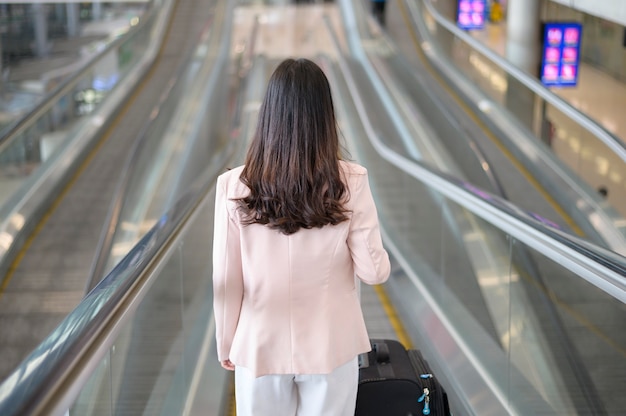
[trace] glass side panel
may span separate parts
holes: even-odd
[[[106,369],[97,371],[82,391],[71,410],[70,414],[81,414],[87,404],[98,404],[98,409],[94,414],[187,414],[191,410],[213,414],[223,407],[227,389],[228,373],[221,368],[216,358],[212,306],[211,254],[212,248],[212,220],[214,205],[214,195],[210,194],[187,225],[175,246],[168,250],[167,258],[158,268],[154,283],[148,287],[146,295],[132,313],[133,317],[117,334],[114,345],[100,365]]]
[[[113,402],[112,399],[111,382],[112,378],[111,351],[107,351],[105,358],[100,363],[83,388],[81,395],[69,411],[69,415],[105,415],[114,414],[112,406]],[[122,372],[119,368],[116,372]]]
[[[626,407],[626,398],[618,392],[624,388],[626,369],[626,309],[622,303],[528,246],[517,242],[513,252],[513,270],[519,277],[522,296],[515,303],[511,302],[511,315],[520,322],[510,333],[510,351],[512,359],[528,351],[530,363],[523,361],[517,364],[520,368],[533,369],[534,374],[533,383],[541,387],[540,391],[548,393],[562,389],[567,392],[578,414],[602,413],[617,414]],[[543,387],[551,377],[554,381],[552,390]],[[538,334],[534,337],[528,336],[532,329]],[[545,357],[545,364],[540,361],[540,357]],[[519,340],[514,342],[516,333]]]

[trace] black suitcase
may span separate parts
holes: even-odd
[[[407,350],[399,341],[384,339],[371,339],[372,351],[359,355],[359,382],[355,416],[416,416],[420,415],[449,416],[450,411],[446,393],[432,373],[427,363],[419,350]]]

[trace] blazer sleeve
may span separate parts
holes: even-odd
[[[239,227],[229,213],[227,194],[225,187],[226,180],[221,176],[217,179],[215,206],[213,246],[213,304],[216,327],[216,335],[218,359],[222,361],[229,358],[230,351],[237,326],[241,309],[243,294],[243,277]]]
[[[377,211],[369,185],[367,173],[357,176],[357,180],[351,196],[353,200],[352,207],[352,217],[348,239],[348,243],[352,256],[356,277],[368,284],[379,284],[384,282],[388,279],[390,272],[390,263],[388,254],[383,246],[379,225]]]

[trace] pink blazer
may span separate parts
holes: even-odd
[[[218,360],[230,359],[235,365],[247,368],[257,376],[272,374],[326,374],[361,353],[371,350],[357,291],[355,277],[368,284],[379,284],[386,281],[390,272],[390,262],[381,240],[377,212],[369,185],[366,169],[358,164],[340,161],[350,196],[346,207],[351,210],[350,219],[337,225],[300,231],[288,236],[259,224],[242,226],[236,204],[231,199],[246,195],[249,190],[239,179],[243,166],[238,167],[223,174],[217,179],[213,251],[214,314],[215,318]]]

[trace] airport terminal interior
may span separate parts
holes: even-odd
[[[369,0],[146,0],[91,2],[16,1],[0,4],[0,415],[235,415],[234,378],[217,360],[213,311],[212,258],[215,181],[220,174],[243,163],[270,75],[285,58],[307,58],[320,65],[330,84],[344,158],[366,166],[384,242],[392,264],[390,279],[382,285],[357,287],[370,339],[397,339],[408,349],[419,350],[446,394],[452,415],[626,415],[626,32],[626,9],[621,0],[386,0],[382,4]],[[422,401],[414,399],[420,414],[429,414]]]

